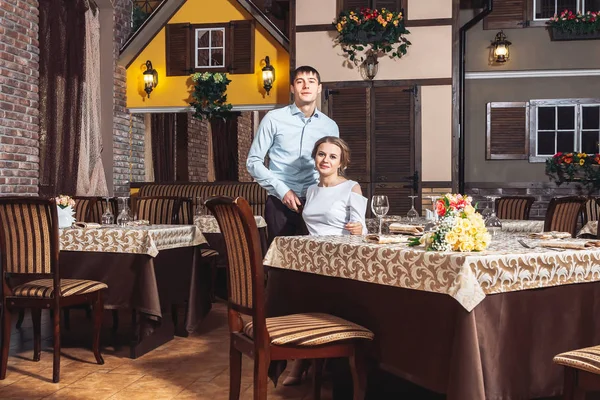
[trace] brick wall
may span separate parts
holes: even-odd
[[[115,61],[114,84],[114,92],[113,147],[114,151],[113,180],[115,197],[129,194],[129,181],[137,182],[145,180],[144,163],[144,122],[143,115],[131,115],[131,138],[130,134],[130,115],[126,108],[126,69],[116,63],[119,54],[119,50],[129,36],[131,28],[131,0],[113,0],[114,8],[114,57]]]
[[[251,144],[254,136],[254,127],[253,112],[242,112],[238,118],[238,180],[241,182],[251,182],[253,180],[246,168],[246,162]]]
[[[207,181],[208,169],[208,123],[205,119],[201,121],[193,117],[193,113],[188,113],[188,177],[190,182],[203,182]]]
[[[500,183],[488,184],[467,183],[465,186],[466,192],[473,196],[475,201],[486,202],[485,196],[493,195],[496,196],[531,196],[535,197],[535,201],[532,206],[530,213],[530,219],[544,220],[549,201],[553,197],[559,197],[577,195],[586,195],[590,194],[579,185],[575,184],[564,184],[558,187],[553,183],[528,182],[512,183],[510,185],[499,182]],[[482,203],[482,207],[485,207],[485,203]],[[591,194],[597,195],[596,192]]]
[[[37,0],[14,0],[10,1],[0,1],[0,166],[0,194],[17,193],[38,194],[39,163],[39,58],[38,29],[39,13]]]

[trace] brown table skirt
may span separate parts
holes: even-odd
[[[304,312],[327,312],[366,326],[376,334],[370,355],[377,360],[382,368],[416,384],[436,392],[447,394],[448,400],[461,399],[515,400],[557,395],[562,392],[563,368],[552,364],[552,357],[556,354],[571,349],[600,344],[600,283],[570,285],[492,295],[488,297],[470,313],[449,296],[274,268],[270,268],[267,295],[267,316]]]

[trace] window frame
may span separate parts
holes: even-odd
[[[555,107],[566,106],[575,106],[575,119],[574,130],[575,134],[574,141],[574,151],[579,152],[581,148],[582,120],[582,107],[591,106],[600,106],[600,99],[588,98],[581,99],[557,99],[529,100],[529,109],[529,141],[530,145],[529,154],[529,163],[537,163],[544,162],[553,155],[541,156],[537,154],[538,130],[538,107],[551,106]]]
[[[229,59],[228,48],[229,44],[227,43],[229,40],[230,28],[229,23],[217,23],[213,24],[191,24],[191,46],[193,54],[191,59],[192,65],[193,72],[228,72]],[[209,39],[209,48],[204,47],[200,48],[198,46],[198,30],[209,30],[209,34],[212,35],[212,30],[222,30],[223,34],[223,66],[205,66],[197,67],[198,51],[202,49],[209,49],[209,56],[211,48]]]

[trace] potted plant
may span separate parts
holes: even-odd
[[[559,186],[565,182],[578,182],[587,187],[590,192],[600,188],[600,154],[572,153],[566,153],[558,152],[552,157],[546,160],[546,164],[545,173]]]
[[[556,15],[548,21],[550,36],[552,41],[577,40],[581,40],[600,39],[600,11],[596,12],[589,11],[584,14],[580,12],[575,13],[565,9],[560,15]]]
[[[404,35],[411,33],[405,27],[403,13],[390,11],[385,8],[377,9],[362,8],[354,10],[341,12],[333,24],[338,33],[336,40],[351,61],[356,64],[365,60],[363,56],[358,57],[358,51],[376,55],[388,55],[392,58],[400,58],[406,54],[408,48],[411,44]]]
[[[190,77],[194,83],[194,89],[192,93],[193,100],[190,104],[195,110],[194,116],[200,120],[205,119],[220,118],[224,120],[230,117],[232,105],[227,103],[227,96],[225,93],[227,89],[227,85],[232,81],[227,78],[226,73],[215,73],[206,72],[202,73],[195,73]]]

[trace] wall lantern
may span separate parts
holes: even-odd
[[[512,43],[510,41],[506,40],[507,38],[503,31],[501,31],[496,34],[495,40],[492,42],[493,48],[494,61],[498,63],[505,63],[509,58],[509,47]]]
[[[373,80],[376,75],[378,71],[378,64],[377,55],[372,52],[367,55],[367,56],[362,66],[363,67],[364,73],[369,80]]]
[[[266,91],[267,95],[269,95],[269,93],[272,87],[273,87],[273,83],[275,79],[275,71],[274,67],[270,64],[270,60],[268,55],[267,57],[266,55],[265,60],[266,65],[262,68],[262,72],[263,86]]]
[[[150,60],[146,61],[146,66],[147,70],[143,72],[144,82],[145,86],[144,91],[148,94],[148,98],[150,98],[150,94],[153,90],[158,84],[158,75],[157,70],[153,69],[152,64]]]

